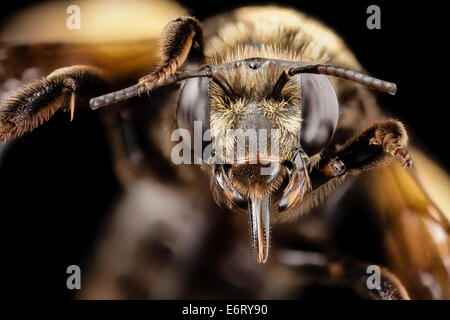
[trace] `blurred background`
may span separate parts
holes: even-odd
[[[3,288],[12,296],[30,296],[42,298],[72,298],[73,293],[66,288],[66,266],[74,264],[82,265],[91,254],[105,220],[121,187],[114,174],[110,151],[98,117],[95,113],[80,111],[77,118],[84,120],[68,123],[67,114],[59,113],[49,122],[3,150],[0,146],[0,201],[2,248]],[[387,1],[299,1],[270,1],[269,3],[291,6],[320,19],[342,36],[350,48],[369,73],[377,77],[397,83],[399,93],[394,97],[379,94],[378,99],[386,112],[404,121],[410,133],[411,141],[426,151],[445,169],[449,169],[447,101],[447,80],[441,76],[445,71],[444,49],[446,12],[436,0],[418,5]],[[242,5],[267,3],[263,1],[241,1],[228,0],[214,2],[194,1],[177,1],[186,9],[201,20],[207,17]],[[0,21],[4,24],[17,12],[37,3],[37,1],[16,0],[9,3],[10,7],[2,7]],[[376,3],[381,9],[381,30],[366,29],[367,7]]]

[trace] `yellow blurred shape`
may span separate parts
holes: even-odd
[[[18,44],[25,44],[45,42],[80,43],[92,43],[139,40],[158,37],[162,29],[169,21],[187,13],[184,9],[173,1],[161,0],[85,0],[83,1],[52,1],[37,5],[24,10],[15,15],[8,21],[0,32],[0,41]],[[72,5],[76,5],[80,7],[81,28],[72,30],[67,27],[66,22],[72,13],[67,13],[67,8]]]

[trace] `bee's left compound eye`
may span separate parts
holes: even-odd
[[[304,151],[310,156],[320,152],[323,148],[331,139],[337,126],[339,109],[338,102],[335,90],[330,80],[325,76],[319,75],[301,74],[302,84],[302,113],[303,123],[301,140],[301,144]]]
[[[176,115],[177,119],[178,128],[186,129],[191,133],[191,138],[197,141],[203,141],[203,134],[210,128],[209,117],[209,78],[200,77],[198,78],[192,78],[185,81],[181,87],[178,102]],[[195,126],[201,128],[201,130],[194,130]],[[191,146],[193,147],[194,143],[192,139]],[[202,157],[202,153],[196,156]]]

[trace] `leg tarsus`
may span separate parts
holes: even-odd
[[[410,153],[407,148],[407,134],[402,123],[396,120],[386,120],[386,121],[378,123],[373,137],[369,140],[369,144],[374,145],[381,145],[386,153],[388,153],[391,155],[400,159],[403,167],[409,169],[412,167],[413,161],[412,157]]]
[[[372,169],[386,164],[392,155],[401,159],[403,167],[407,168],[411,168],[412,164],[412,157],[407,148],[407,134],[402,123],[396,120],[385,120],[380,122],[376,123],[359,134],[349,139],[339,150],[335,151],[325,152],[317,165],[310,169],[310,177],[313,182],[313,190],[338,179],[342,179],[347,174],[356,175],[363,171]]]

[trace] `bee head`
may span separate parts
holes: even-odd
[[[249,214],[252,239],[258,262],[266,262],[268,254],[270,215],[288,214],[288,211],[297,209],[311,188],[308,172],[311,157],[320,154],[331,140],[338,121],[338,104],[335,90],[327,75],[343,78],[377,90],[395,94],[396,85],[348,69],[325,65],[257,58],[243,60],[219,65],[207,66],[193,72],[177,72],[164,81],[156,83],[154,88],[184,81],[180,91],[177,109],[177,123],[179,128],[188,129],[195,141],[203,141],[208,134],[212,140],[209,151],[202,150],[199,155],[205,162],[205,167],[210,177],[210,185],[215,202],[236,211],[246,210]],[[139,86],[134,86],[99,97],[91,99],[91,107],[94,109],[139,95]],[[201,123],[201,130],[195,130],[196,123]]]
[[[329,79],[324,75],[306,74],[294,75],[284,83],[280,83],[284,78],[284,71],[289,68],[289,63],[256,58],[234,63],[216,73],[212,79],[198,78],[189,79],[183,86],[178,104],[178,121],[183,127],[196,116],[189,112],[203,110],[204,114],[201,118],[207,124],[203,127],[211,130],[212,146],[215,157],[210,170],[211,186],[216,202],[236,210],[249,209],[251,220],[260,220],[271,211],[284,212],[294,207],[308,190],[309,183],[305,162],[308,157],[319,153],[330,140],[336,127],[338,118],[338,105],[335,91]],[[265,261],[263,248],[262,261]]]

